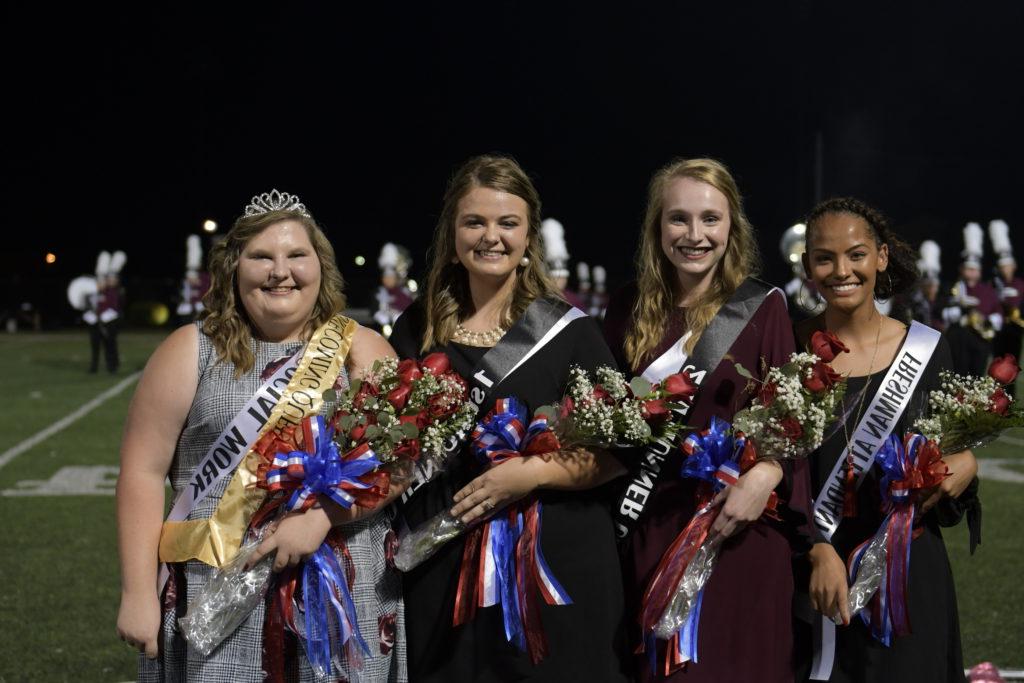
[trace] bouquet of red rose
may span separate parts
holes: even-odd
[[[389,359],[381,360],[336,398],[336,411],[328,422],[322,417],[306,418],[300,428],[267,433],[253,448],[261,457],[257,485],[272,494],[251,520],[249,538],[236,560],[218,572],[191,603],[181,624],[184,635],[201,653],[208,654],[243,621],[266,592],[273,556],[269,555],[252,568],[245,567],[267,524],[285,514],[307,510],[324,497],[345,508],[355,505],[373,509],[387,495],[394,475],[403,475],[416,463],[426,458],[442,463],[448,440],[463,438],[473,423],[477,408],[468,400],[465,382],[451,370],[446,355],[433,353],[422,361]],[[302,636],[311,665],[322,676],[330,675],[332,658],[358,667],[359,651],[369,652],[360,634],[349,590],[350,573],[343,570],[345,550],[339,536],[333,533],[300,569],[282,576],[270,608],[280,614],[270,623]],[[333,640],[331,633],[340,634],[340,641]],[[301,577],[302,592],[295,590]]]
[[[595,371],[596,382],[579,367],[571,369],[566,395],[558,405],[540,407],[527,425],[527,408],[515,398],[498,399],[495,407],[474,429],[472,447],[477,459],[486,466],[495,466],[513,458],[550,453],[567,448],[594,446],[608,448],[626,445],[642,445],[655,438],[673,440],[680,427],[671,418],[671,411],[690,399],[697,388],[686,373],[672,376],[658,386],[642,381],[628,384],[622,374],[604,366]],[[478,607],[502,606],[506,639],[528,653],[535,664],[547,654],[547,643],[539,617],[540,599],[551,605],[571,604],[571,598],[548,566],[541,551],[542,502],[534,495],[509,506],[469,532],[464,548],[453,619],[455,626],[472,619]],[[466,525],[445,511],[403,538],[396,556],[396,567],[406,571],[426,560],[446,542],[466,531]]]
[[[835,420],[845,389],[845,381],[829,364],[838,353],[849,351],[831,332],[817,332],[812,336],[810,353],[794,353],[782,367],[767,367],[763,383],[737,362],[737,372],[759,386],[750,405],[736,413],[732,424],[714,417],[707,429],[689,434],[682,446],[685,457],[681,476],[697,479],[697,511],[662,557],[644,593],[640,620],[644,639],[643,647],[651,658],[652,669],[656,668],[656,639],[669,640],[664,667],[666,675],[688,661],[698,661],[697,638],[703,591],[716,563],[722,537],[708,534],[721,508],[713,502],[717,493],[733,483],[760,459],[777,460],[804,457],[821,445],[826,427]],[[773,516],[777,501],[774,491],[768,500],[765,513]]]
[[[522,431],[513,447],[522,456],[527,443],[534,442],[532,455],[568,448],[591,446],[605,448],[643,445],[657,439],[672,441],[681,429],[680,421],[673,419],[673,411],[691,399],[697,387],[686,372],[672,375],[659,384],[651,384],[639,378],[627,383],[623,374],[603,365],[594,371],[595,380],[578,366],[571,369],[565,396],[559,404],[540,406],[527,428],[525,415],[518,417],[517,428]],[[443,513],[403,537],[394,561],[401,571],[409,571],[430,557],[442,546],[465,531],[465,525],[447,513]],[[494,419],[493,411],[472,433],[476,443]],[[483,464],[491,465],[503,462],[487,458]],[[522,405],[516,398],[514,405],[521,409]],[[539,443],[547,450],[537,451]]]
[[[1004,386],[1014,383],[1020,370],[1013,355],[1007,354],[993,360],[985,377],[959,375],[946,370],[940,371],[941,388],[929,393],[929,416],[918,420],[914,424],[915,431],[938,443],[943,454],[951,454],[981,446],[996,438],[1006,429],[1024,426],[1024,409],[1005,391]]]

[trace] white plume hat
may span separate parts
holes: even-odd
[[[201,238],[195,234],[187,236],[186,243],[186,272],[194,273],[200,270],[202,261],[202,253]]]
[[[963,265],[971,267],[980,268],[983,255],[983,240],[984,236],[981,226],[975,222],[970,222],[963,228],[964,246],[964,250],[961,252]]]
[[[118,275],[126,263],[126,255],[124,251],[117,250],[111,255],[109,275]]]
[[[917,262],[918,269],[924,279],[933,280],[938,280],[941,269],[941,249],[938,243],[932,240],[925,240],[920,246],[919,250],[920,258]]]
[[[1003,219],[995,219],[990,222],[988,227],[989,235],[994,251],[998,256],[997,265],[1016,264],[1013,254],[1012,245],[1009,236],[1009,226]]]
[[[545,259],[548,265],[550,274],[555,277],[569,277],[568,262],[570,257],[565,240],[563,226],[557,219],[549,218],[542,221],[541,226],[541,234],[544,242],[545,252]]]
[[[101,277],[105,276],[110,272],[111,254],[106,251],[102,251],[98,254],[95,270],[97,277]]]

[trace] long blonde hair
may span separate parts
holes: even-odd
[[[426,321],[421,348],[423,352],[435,346],[447,344],[451,339],[460,320],[473,313],[468,274],[464,266],[456,259],[455,240],[455,225],[460,200],[475,188],[484,187],[518,196],[526,202],[528,209],[528,244],[525,255],[530,260],[526,266],[518,266],[514,290],[503,310],[501,324],[507,328],[520,317],[532,301],[539,297],[561,296],[546,270],[544,243],[540,232],[541,205],[539,196],[532,182],[516,161],[505,156],[486,155],[473,158],[464,163],[451,178],[444,196],[442,210],[436,226],[431,251],[431,266],[427,278],[425,301]]]
[[[670,313],[682,293],[675,267],[663,252],[661,245],[661,227],[665,191],[670,183],[679,178],[688,178],[711,185],[726,196],[729,206],[730,230],[725,252],[709,288],[687,307],[685,314],[685,327],[692,333],[685,345],[686,353],[691,353],[704,330],[718,311],[746,278],[757,274],[760,268],[760,260],[753,228],[744,213],[742,199],[734,179],[726,167],[716,160],[701,158],[686,160],[675,160],[655,173],[650,182],[646,209],[636,261],[638,290],[632,313],[632,323],[626,335],[625,346],[626,357],[634,368],[638,367],[662,340]]]
[[[220,361],[234,364],[236,378],[251,371],[256,359],[249,343],[256,330],[241,302],[237,286],[237,268],[241,254],[248,242],[273,224],[288,220],[296,221],[304,227],[320,263],[321,275],[320,289],[312,311],[303,331],[303,336],[308,338],[312,332],[344,308],[343,280],[335,262],[335,253],[330,242],[314,219],[295,210],[285,211],[277,210],[253,216],[243,216],[238,219],[224,238],[211,249],[209,258],[210,288],[203,298],[205,308],[200,317],[203,332],[210,337]]]

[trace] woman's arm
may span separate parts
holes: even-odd
[[[942,459],[949,471],[949,475],[938,486],[921,491],[918,497],[918,504],[922,513],[927,512],[944,497],[957,498],[965,491],[976,475],[978,470],[977,463],[972,451],[967,450],[946,456]]]
[[[536,489],[583,490],[599,486],[625,473],[625,469],[615,457],[605,451],[597,449],[569,449],[547,454],[513,458],[484,472],[455,494],[451,514],[467,524],[479,518],[485,517],[524,497]]]
[[[192,404],[198,384],[198,331],[193,324],[174,331],[156,350],[148,362],[130,405],[121,444],[121,464],[116,493],[119,546],[122,586],[117,628],[120,637],[153,659],[157,656],[157,638],[160,622],[160,608],[157,590],[158,546],[163,521],[165,480],[173,459],[176,444]]]

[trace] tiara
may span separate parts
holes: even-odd
[[[263,214],[273,211],[296,211],[306,217],[311,217],[307,209],[300,201],[298,196],[272,188],[271,192],[254,196],[251,201],[245,208],[244,216],[249,217]]]

